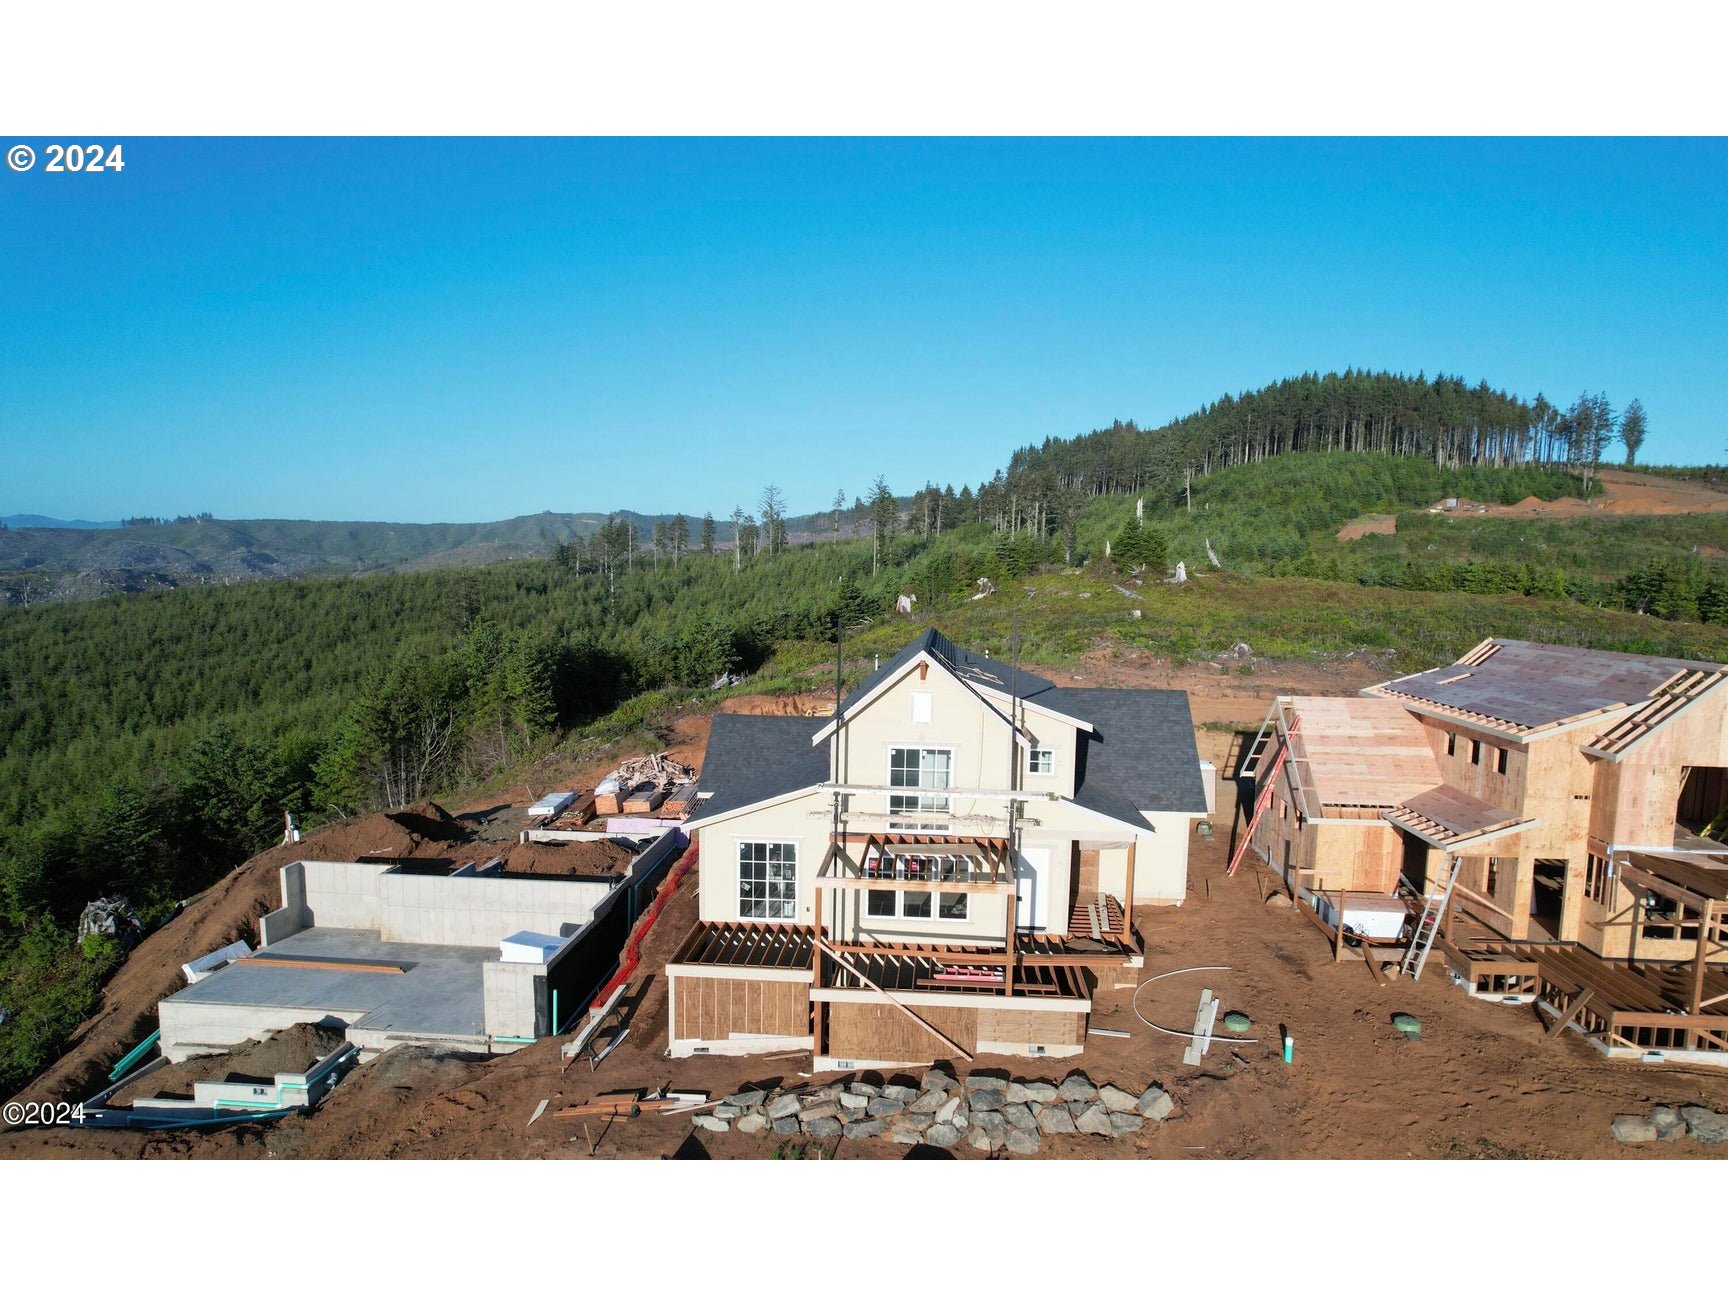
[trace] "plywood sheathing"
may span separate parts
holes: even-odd
[[[1367,818],[1357,810],[1391,808],[1441,782],[1440,772],[1423,726],[1395,701],[1362,697],[1299,697],[1286,700],[1279,727],[1287,733],[1290,717],[1300,717],[1292,752],[1293,782],[1306,785],[1322,814],[1332,817]]]
[[[1435,844],[1452,847],[1529,822],[1499,807],[1452,788],[1441,786],[1432,788],[1409,798],[1385,816],[1387,820]]]

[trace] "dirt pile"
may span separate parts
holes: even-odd
[[[622,875],[630,864],[634,856],[628,847],[612,840],[560,843],[520,843],[504,852],[505,871],[512,875],[559,877],[592,877]]]
[[[193,1059],[156,1070],[112,1098],[113,1105],[125,1105],[139,1098],[166,1097],[192,1099],[194,1084],[200,1081],[270,1084],[277,1073],[303,1073],[344,1044],[345,1032],[310,1024],[297,1024],[259,1041],[248,1042],[222,1055]]]

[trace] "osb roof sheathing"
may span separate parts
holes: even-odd
[[[1289,700],[1286,710],[1299,717],[1292,758],[1306,763],[1296,771],[1319,802],[1326,807],[1390,808],[1442,782],[1438,765],[1423,726],[1398,702],[1362,697],[1300,697]]]

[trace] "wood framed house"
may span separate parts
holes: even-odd
[[[1134,904],[1180,904],[1186,895],[1188,842],[1207,804],[1186,694],[1164,690],[1071,689],[959,648],[929,629],[859,685],[830,718],[715,716],[701,778],[702,801],[686,827],[701,849],[700,922],[668,966],[673,1056],[810,1049],[819,1068],[911,1064],[980,1052],[1067,1057],[1082,1050],[1094,986],[1130,980],[1141,959]]]
[[[1450,963],[1481,993],[1541,996],[1560,1012],[1580,1002],[1592,967],[1611,983],[1577,1016],[1605,1048],[1644,1050],[1653,1045],[1728,1051],[1728,970],[1722,923],[1728,907],[1728,842],[1702,835],[1728,824],[1728,666],[1490,638],[1451,665],[1373,685],[1356,698],[1279,698],[1240,773],[1274,782],[1271,802],[1252,833],[1250,848],[1310,903],[1343,891],[1334,909],[1348,907],[1350,893],[1434,892],[1445,885],[1456,859],[1459,874],[1440,945]],[[1663,1032],[1651,1024],[1659,1013],[1681,1024]],[[1622,961],[1640,969],[1631,980],[1611,965]],[[1620,1004],[1620,1020],[1602,1010]]]

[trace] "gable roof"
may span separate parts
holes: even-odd
[[[1728,668],[1720,664],[1501,639],[1486,640],[1454,664],[1396,679],[1364,691],[1370,695],[1406,699],[1517,733],[1534,732],[1657,699],[1676,679],[1698,673],[1724,673]]]
[[[1057,689],[1052,682],[1029,672],[1015,669],[1011,664],[960,648],[932,626],[926,629],[850,692],[841,707],[842,713],[904,670],[921,653],[927,653],[961,679],[977,687],[1029,699]]]
[[[829,777],[829,754],[826,746],[812,747],[811,736],[826,723],[825,717],[743,715],[724,713],[713,716],[699,777],[700,792],[714,794],[699,802],[690,825],[819,784]]]
[[[1206,800],[1187,693],[1177,690],[1091,688],[1061,688],[1045,704],[1091,723],[1094,732],[1081,734],[1074,801],[1083,806],[1137,825],[1145,823],[1140,811],[1205,814]]]

